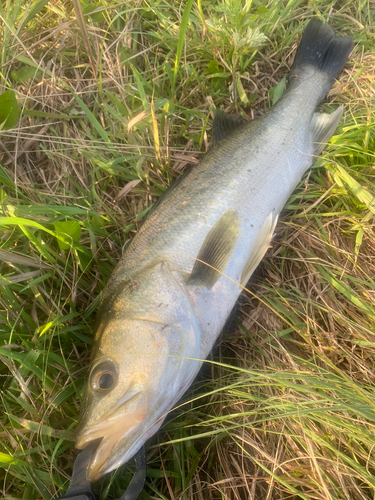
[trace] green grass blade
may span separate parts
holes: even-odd
[[[175,90],[178,72],[180,64],[181,57],[184,45],[185,45],[185,38],[191,10],[193,4],[193,0],[188,0],[184,9],[183,15],[181,20],[179,32],[177,49],[176,53],[175,64],[173,74],[174,78],[172,84],[172,96]]]

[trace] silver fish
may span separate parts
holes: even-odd
[[[273,109],[261,118],[240,126],[237,120],[220,113],[214,119],[214,145],[204,159],[185,177],[172,188],[145,222],[118,264],[104,292],[98,315],[95,343],[76,447],[82,449],[95,439],[103,438],[86,472],[92,482],[130,459],[151,435],[158,430],[167,414],[191,384],[222,329],[238,297],[269,246],[279,214],[293,191],[335,131],[342,113],[342,106],[331,114],[317,114],[316,108],[332,86],[352,49],[352,39],[337,37],[329,25],[313,18],[305,30],[292,67],[286,92]]]

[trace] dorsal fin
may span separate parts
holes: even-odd
[[[190,169],[175,180],[157,200],[152,206],[150,210],[148,212],[146,216],[147,219],[171,193],[180,183],[181,181],[185,179],[192,169]]]
[[[228,114],[220,110],[216,110],[213,123],[213,127],[212,144],[217,143],[232,132],[238,128],[243,125],[244,121],[242,117],[238,115],[234,114]]]
[[[326,113],[314,113],[313,117],[311,121],[311,131],[313,138],[312,138],[314,145],[314,155],[319,156],[330,139],[334,133],[339,123],[343,110],[343,106],[341,106],[334,111],[334,112],[330,114]]]
[[[229,210],[217,221],[207,235],[199,252],[187,284],[197,283],[201,284],[210,289],[221,276],[225,269],[234,250],[237,243],[240,231],[240,225],[238,215],[234,210]]]
[[[242,286],[245,286],[248,281],[256,268],[262,259],[265,253],[269,247],[276,224],[278,219],[278,215],[276,216],[274,221],[272,221],[272,214],[271,212],[263,224],[263,225],[260,231],[254,244],[251,252],[245,265],[242,273],[240,282]]]

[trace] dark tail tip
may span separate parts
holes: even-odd
[[[298,68],[309,65],[315,67],[331,76],[332,80],[336,78],[341,71],[353,47],[353,40],[348,37],[340,37],[336,35],[332,27],[316,18],[313,18],[309,23],[306,28],[297,51],[291,71],[291,76]]]

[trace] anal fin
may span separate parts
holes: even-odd
[[[334,112],[330,114],[326,113],[314,113],[311,123],[311,130],[313,138],[314,146],[314,155],[319,156],[330,139],[334,133],[339,123],[343,110],[343,106],[341,106],[334,111]]]
[[[187,284],[196,283],[201,284],[210,289],[222,275],[237,244],[240,231],[240,224],[237,212],[233,210],[228,210],[214,225],[207,235],[199,252]]]
[[[248,281],[269,247],[278,219],[278,215],[276,216],[274,221],[272,221],[272,213],[270,213],[264,223],[256,240],[254,244],[251,252],[245,265],[242,273],[240,282],[241,286],[245,286]]]

